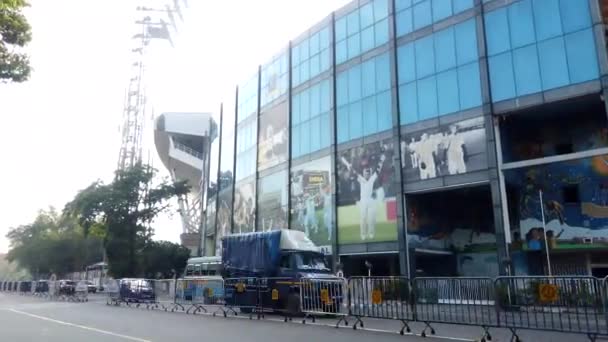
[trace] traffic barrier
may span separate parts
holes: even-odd
[[[338,317],[337,327],[343,322],[347,325],[347,316],[349,315],[347,295],[348,291],[348,283],[344,278],[328,277],[320,277],[316,278],[301,278],[300,299],[301,310],[305,317],[303,324],[309,316],[315,323],[315,316],[324,315],[330,315]]]
[[[148,308],[155,309],[162,309],[166,311],[172,308],[174,304],[175,294],[175,280],[171,279],[165,279],[161,280],[148,280],[152,284],[152,288],[154,295],[154,303],[148,303]]]
[[[109,279],[105,284],[104,289],[106,296],[106,305],[120,306],[123,302],[120,295],[120,280]]]
[[[586,334],[591,340],[595,340],[598,336],[608,334],[606,315],[604,309],[606,295],[605,288],[599,279],[591,277],[566,277],[562,276],[548,277],[530,277],[500,277],[495,280],[495,289],[497,301],[497,309],[500,326],[509,329],[516,341],[520,340],[517,333],[517,329],[529,329],[571,333]]]
[[[208,277],[200,277],[189,279],[178,279],[176,283],[174,307],[171,311],[179,309],[187,313],[195,314],[201,312],[207,313],[210,307],[215,308],[214,315],[220,312],[226,317],[229,312],[236,314],[233,308],[225,308],[224,293],[225,282],[221,277],[212,276]]]
[[[357,325],[364,328],[364,323],[362,318],[370,318],[398,320],[403,324],[399,333],[403,335],[405,331],[412,332],[409,323],[414,320],[414,315],[411,286],[409,279],[405,277],[353,277],[348,279],[348,300],[349,314],[355,317],[356,321],[353,325],[353,329],[357,329]]]
[[[257,279],[258,287],[258,292],[259,312],[262,318],[265,313],[273,313],[282,315],[285,322],[292,321],[294,317],[302,315],[301,302],[300,298],[301,282],[299,279],[284,277],[272,277],[270,278],[261,278]]]
[[[254,313],[258,314],[258,319],[260,314],[259,305],[258,280],[259,279],[251,277],[247,277],[243,278],[228,278],[224,280],[224,287],[225,305],[227,309],[232,311],[236,315],[236,309],[239,309],[240,312],[244,314],[248,314],[250,319],[252,319]]]
[[[417,278],[412,281],[415,299],[415,320],[426,324],[420,336],[426,336],[426,332],[435,333],[432,323],[460,324],[479,326],[484,330],[480,341],[491,340],[489,328],[499,326],[495,308],[494,283],[491,278],[475,278],[462,277],[458,278]]]

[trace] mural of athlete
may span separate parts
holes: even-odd
[[[323,195],[323,215],[325,227],[327,231],[328,239],[329,242],[332,238],[332,216],[333,218],[332,202],[331,189],[329,185],[326,185],[322,193]]]
[[[360,189],[359,200],[358,205],[360,213],[360,232],[361,240],[373,239],[375,235],[376,214],[377,200],[378,196],[384,197],[384,192],[381,187],[374,191],[374,182],[378,179],[378,175],[381,171],[386,157],[383,153],[380,156],[378,165],[374,170],[366,165],[363,166],[363,174],[359,174],[357,171],[353,170],[352,165],[342,158],[342,161],[351,172],[355,172]]]

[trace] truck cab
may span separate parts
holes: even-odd
[[[324,276],[332,276],[331,268],[327,264],[326,258],[322,253],[318,252],[291,250],[286,250],[281,252],[280,262],[277,274],[277,277],[288,277],[297,279],[302,278]]]

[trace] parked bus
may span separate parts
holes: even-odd
[[[188,259],[187,265],[184,274],[184,278],[193,278],[203,276],[221,276],[222,262],[221,257],[213,257],[197,257]]]
[[[103,291],[105,283],[107,279],[107,269],[108,271],[107,263],[103,262],[100,262],[95,264],[87,266],[86,269],[86,280],[92,282],[93,285],[96,286],[99,291]]]

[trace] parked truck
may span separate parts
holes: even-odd
[[[320,251],[301,231],[289,230],[275,230],[275,231],[229,235],[222,239],[222,274],[224,278],[226,304],[237,307],[243,312],[247,313],[256,310],[287,312],[295,315],[301,312],[303,302],[310,306],[314,304],[317,311],[332,313],[342,301],[341,279],[333,275],[324,255]],[[327,287],[334,287],[331,292]]]

